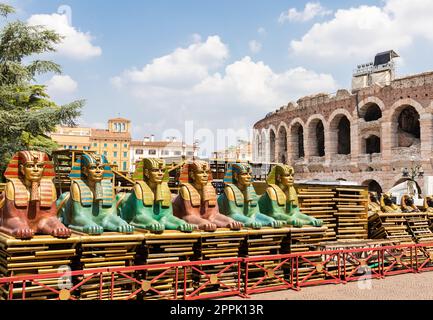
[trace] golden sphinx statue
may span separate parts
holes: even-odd
[[[402,212],[400,207],[396,204],[395,203],[395,198],[393,198],[391,193],[383,193],[381,197],[380,204],[382,212],[387,213],[400,213]]]
[[[415,206],[413,196],[407,195],[409,194],[404,194],[401,199],[401,206],[402,212],[408,213],[413,212],[420,212],[420,211],[416,205]]]

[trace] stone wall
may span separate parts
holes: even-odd
[[[433,142],[433,71],[393,80],[390,85],[384,86],[374,85],[351,93],[346,90],[340,90],[333,96],[323,93],[302,98],[296,102],[291,102],[271,113],[254,125],[254,148],[253,161],[258,162],[270,162],[271,158],[278,162],[284,162],[294,165],[297,172],[297,179],[344,179],[366,184],[372,180],[378,182],[384,191],[390,188],[401,179],[401,169],[417,163],[422,165],[426,175],[433,176],[432,160]],[[420,131],[420,139],[412,138],[399,127],[399,115],[408,107],[414,108],[419,117]],[[339,134],[339,123],[345,117],[350,121],[350,155],[338,154],[338,145],[345,140]],[[317,157],[317,138],[315,134],[316,127],[319,122],[323,123],[325,139],[325,156]],[[366,139],[372,136],[380,137],[380,153],[366,154]],[[364,121],[367,110],[373,105],[379,106],[382,114],[380,119],[372,121]],[[305,154],[303,158],[299,158],[298,149],[298,137],[294,137],[300,125],[303,129],[304,150]],[[423,189],[423,179],[418,179],[418,183]],[[275,137],[275,141],[270,141],[270,136]],[[282,139],[281,135],[286,135],[286,139]]]

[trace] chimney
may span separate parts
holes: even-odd
[[[150,138],[150,141],[153,142],[154,142],[155,138],[154,134],[152,134]]]

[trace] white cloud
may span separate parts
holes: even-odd
[[[292,8],[287,11],[280,14],[278,21],[279,23],[283,23],[287,21],[294,22],[305,22],[313,19],[317,16],[322,17],[328,15],[333,11],[325,9],[319,2],[308,2],[305,6],[304,11],[299,11],[295,8]]]
[[[53,96],[68,95],[73,93],[77,90],[78,86],[77,82],[74,80],[68,75],[54,75],[51,79],[46,82],[47,90],[49,94]]]
[[[122,77],[115,77],[111,79],[114,84],[119,87],[125,79],[132,82],[150,86],[164,87],[168,86],[182,88],[187,87],[207,77],[209,71],[214,70],[221,66],[228,57],[228,48],[223,44],[218,36],[209,36],[205,42],[196,42],[185,48],[178,48],[170,54],[155,59],[141,69],[133,69],[125,71]]]
[[[64,37],[63,41],[57,46],[57,53],[77,60],[83,60],[102,55],[102,49],[99,47],[92,44],[92,35],[88,32],[85,33],[78,30],[69,23],[67,14],[55,14],[40,14],[32,15],[27,21],[29,25],[43,25],[55,31]]]
[[[146,115],[146,121],[155,123],[164,118],[165,123],[159,124],[167,128],[183,128],[185,120],[193,120],[196,126],[213,130],[221,128],[240,128],[249,129],[254,122],[263,117],[266,113],[302,96],[319,92],[334,92],[338,85],[330,74],[319,74],[301,67],[290,69],[280,73],[274,71],[262,61],[255,61],[247,56],[231,63],[226,63],[226,57],[230,54],[227,46],[223,44],[218,36],[210,37],[204,42],[193,44],[186,48],[178,48],[168,55],[155,59],[141,70],[127,71],[120,75],[111,79],[113,85],[134,98],[140,108]],[[222,71],[215,67],[226,65]]]
[[[263,36],[267,34],[266,29],[263,27],[259,27],[257,31],[259,35]]]
[[[371,6],[361,6],[354,8],[338,10],[331,20],[321,23],[317,23],[299,40],[291,41],[290,48],[295,55],[306,57],[318,57],[338,61],[356,58],[357,59],[369,57],[378,52],[390,49],[398,50],[411,47],[416,39],[433,41],[433,19],[430,18],[433,11],[433,2],[429,0],[387,0],[383,7]]]
[[[249,43],[249,47],[250,51],[254,54],[260,52],[262,48],[262,44],[256,40],[251,40]]]

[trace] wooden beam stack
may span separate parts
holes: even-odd
[[[337,212],[334,213],[337,218],[337,239],[341,240],[352,239],[368,239],[368,191],[364,188],[356,188],[352,187],[350,188],[336,187],[336,196],[334,199],[336,203]]]
[[[96,268],[113,267],[122,267],[133,266],[135,258],[136,249],[141,246],[144,239],[144,235],[137,232],[133,234],[121,234],[113,232],[106,232],[102,235],[92,236],[80,233],[74,233],[80,235],[79,253],[75,265],[75,270],[84,270]],[[102,281],[102,293],[100,289],[100,277],[95,277],[88,281],[80,287],[82,300],[104,300],[111,299],[111,294],[114,300],[124,299],[130,295],[138,285],[131,280],[116,274],[114,276],[114,284],[113,293],[111,293],[111,273],[104,273]],[[87,276],[82,277],[78,277],[76,281],[80,281]],[[129,272],[128,275],[133,277],[133,272]]]
[[[412,244],[413,240],[411,235],[408,229],[405,217],[405,213],[377,213],[369,217],[369,239],[387,239],[391,241],[395,244]]]
[[[429,227],[429,219],[425,213],[412,213],[405,216],[409,230],[412,235],[414,239],[417,243],[429,243],[433,242],[433,233]]]
[[[324,222],[324,226],[328,228],[323,241],[332,241],[336,240],[336,232],[335,232],[337,225],[335,214],[336,211],[334,198],[336,193],[332,186],[298,185],[297,188],[299,204],[301,212],[308,215],[321,220]]]
[[[187,261],[192,259],[194,255],[194,250],[200,237],[201,232],[183,233],[179,231],[167,230],[160,234],[155,234],[141,230],[137,230],[144,232],[144,245],[137,249],[136,264],[165,264],[182,261]],[[166,299],[173,296],[176,283],[175,280],[175,270],[172,269],[156,280],[153,280],[157,277],[165,270],[163,268],[145,271],[141,271],[138,276],[147,286],[145,291],[141,294],[140,298],[147,300],[151,300]],[[186,276],[187,294],[194,290],[192,282],[191,271],[188,267]],[[179,269],[178,278],[178,289],[182,288],[184,283],[184,275],[181,268]],[[159,294],[149,289],[150,287],[159,291]],[[180,294],[178,298],[183,297]]]
[[[68,239],[58,239],[50,236],[38,235],[30,240],[19,240],[0,232],[0,276],[4,277],[24,275],[33,275],[64,272],[71,268],[72,261],[76,254],[76,248],[79,238],[73,236]],[[42,300],[55,299],[60,296],[38,284],[27,282],[25,286],[25,298],[28,300]],[[14,299],[19,299],[23,298],[23,288],[22,284],[15,284],[11,292],[9,286],[4,286],[0,288],[0,299],[8,299],[9,295]],[[60,284],[58,278],[39,280],[41,284],[49,286],[56,290],[60,290],[59,285],[65,285],[72,284],[72,279],[62,279]],[[76,292],[77,296],[80,292]]]

